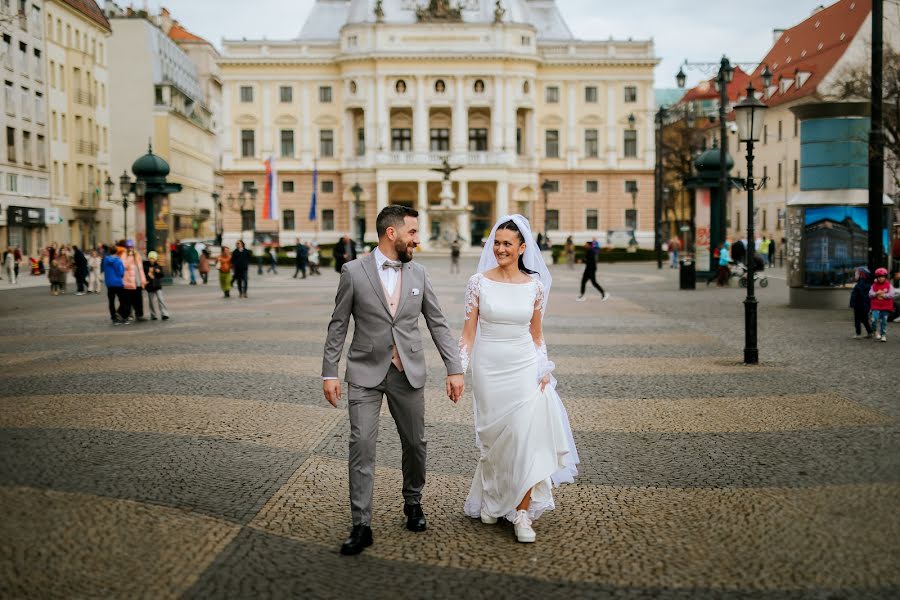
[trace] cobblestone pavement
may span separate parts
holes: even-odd
[[[252,277],[249,300],[223,299],[214,285],[166,287],[173,319],[113,328],[106,317],[105,296],[49,296],[43,287],[0,291],[0,547],[0,598],[510,598],[897,598],[900,594],[900,399],[898,388],[900,326],[893,325],[887,345],[853,340],[850,311],[797,311],[786,307],[787,293],[780,280],[759,291],[761,366],[743,367],[743,290],[707,288],[677,292],[676,273],[649,265],[601,266],[610,301],[574,302],[580,273],[554,266],[555,280],[545,330],[583,463],[577,483],[557,490],[557,508],[536,522],[537,544],[516,544],[510,525],[484,526],[461,511],[477,456],[473,442],[471,393],[456,407],[442,394],[443,371],[435,349],[428,344],[429,380],[427,391],[428,480],[424,501],[430,529],[417,535],[403,529],[399,439],[385,408],[378,445],[373,547],[358,557],[341,557],[337,548],[349,529],[346,457],[349,428],[346,410],[331,409],[321,397],[320,357],[337,278],[333,270],[302,282],[287,275]],[[454,330],[462,327],[464,276],[450,276],[444,260],[424,258]]]

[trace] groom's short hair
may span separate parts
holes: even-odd
[[[385,235],[388,228],[391,227],[398,228],[402,226],[406,217],[418,218],[418,211],[408,207],[400,205],[389,205],[382,209],[378,215],[376,221],[376,230],[379,238]]]

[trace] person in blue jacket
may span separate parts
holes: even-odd
[[[104,281],[107,288],[108,306],[113,325],[127,324],[128,306],[123,290],[123,276],[125,272],[124,264],[116,252],[120,248],[115,248],[105,255],[101,263],[101,268],[104,275]],[[115,304],[118,298],[119,306],[117,311]]]

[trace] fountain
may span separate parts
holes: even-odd
[[[430,169],[444,174],[441,183],[440,204],[433,206],[429,206],[428,213],[432,222],[437,221],[440,225],[438,238],[435,245],[442,248],[448,248],[455,239],[464,237],[460,234],[460,217],[472,210],[471,206],[462,206],[455,203],[455,196],[450,178],[451,173],[462,168],[461,166],[450,167],[448,158],[444,157],[440,168]]]

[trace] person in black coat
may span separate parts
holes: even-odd
[[[348,235],[344,235],[338,243],[334,245],[333,254],[336,272],[340,273],[342,268],[345,263],[357,258],[355,246],[353,242]]]
[[[241,240],[237,240],[235,250],[231,253],[232,264],[232,268],[234,275],[233,280],[239,292],[239,297],[243,298],[247,298],[248,271],[251,259],[251,255],[250,251],[246,249],[244,242]]]
[[[76,296],[85,295],[85,289],[87,284],[88,268],[88,261],[82,250],[76,246],[73,246],[74,256],[74,274],[77,285]]]
[[[857,281],[851,293],[849,307],[853,310],[854,314],[855,339],[862,338],[861,325],[865,327],[867,334],[866,338],[871,338],[873,333],[869,318],[870,304],[869,291],[871,287],[870,272],[867,267],[859,267],[856,272],[856,277]]]
[[[309,250],[308,246],[304,243],[298,240],[296,248],[295,269],[294,278],[297,278],[297,274],[298,272],[302,274],[301,279],[305,279],[308,262]]]
[[[731,258],[734,262],[741,263],[745,263],[747,254],[745,246],[742,240],[739,239],[734,241],[732,245],[731,252]]]
[[[586,242],[584,247],[585,251],[584,256],[585,267],[581,283],[581,294],[575,299],[578,301],[585,301],[586,284],[589,282],[602,294],[602,301],[607,300],[609,296],[598,283],[596,280],[597,261],[592,242]]]

